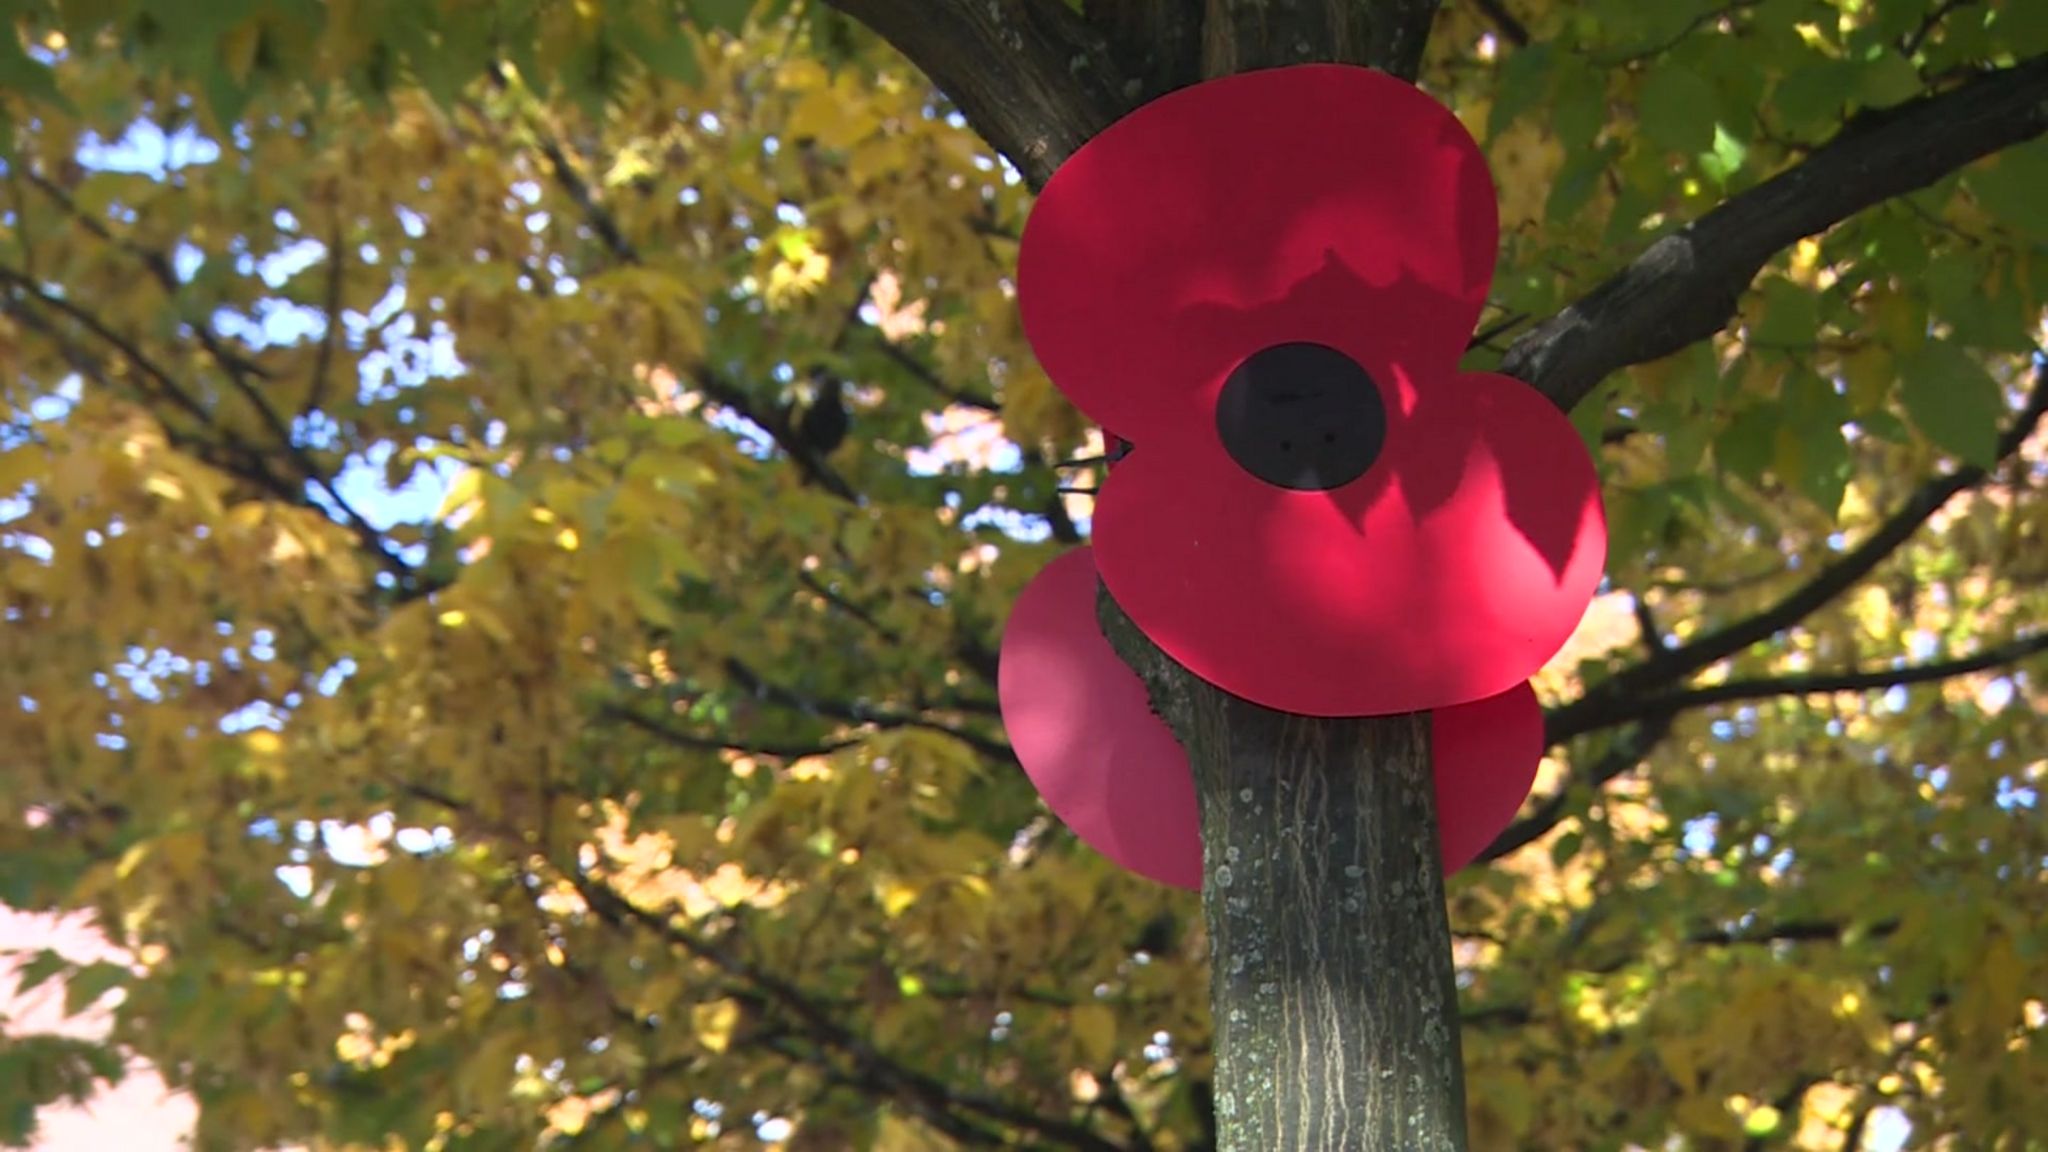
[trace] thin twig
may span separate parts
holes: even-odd
[[[1480,10],[1503,38],[1516,47],[1525,47],[1532,41],[1527,27],[1507,7],[1503,0],[1473,0],[1474,6]]]

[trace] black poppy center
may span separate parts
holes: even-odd
[[[1362,366],[1341,352],[1321,344],[1294,342],[1267,347],[1245,359],[1229,376],[1218,400],[1217,425],[1226,451],[1245,470],[1261,480],[1287,489],[1312,491],[1334,489],[1362,476],[1376,460],[1386,439],[1387,413],[1377,387]]]

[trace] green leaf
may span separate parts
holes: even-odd
[[[2006,283],[1977,251],[1957,249],[1933,258],[1923,275],[1923,284],[1934,315],[1950,325],[1954,342],[1984,351],[2024,351],[2033,348],[2033,320],[2023,294]]]
[[[690,0],[689,10],[693,23],[698,27],[707,31],[719,31],[734,35],[740,34],[754,7],[753,0]]]
[[[1889,411],[1875,410],[1860,415],[1856,421],[1857,426],[1868,435],[1892,444],[1903,445],[1911,443],[1911,435],[1905,424]]]
[[[1489,139],[1497,136],[1516,121],[1523,112],[1538,105],[1548,94],[1553,82],[1553,50],[1548,44],[1539,44],[1516,50],[1500,68],[1494,101],[1489,114],[1487,133]]]
[[[1607,72],[1581,67],[1562,70],[1557,77],[1556,90],[1549,107],[1552,129],[1567,152],[1576,152],[1591,147],[1607,119]]]
[[[1786,423],[1780,427],[1774,469],[1781,479],[1791,484],[1831,517],[1837,515],[1852,472],[1852,460],[1840,424],[1819,421],[1808,423]]]
[[[1553,223],[1569,220],[1588,204],[1608,169],[1613,152],[1612,147],[1581,151],[1568,158],[1553,184],[1545,205],[1546,220]]]
[[[1725,126],[1716,123],[1711,150],[1701,156],[1701,168],[1712,180],[1725,187],[1741,169],[1748,155],[1748,146],[1726,130]]]
[[[114,989],[125,986],[132,979],[132,973],[121,965],[105,962],[98,962],[82,967],[67,979],[65,991],[65,1010],[67,1015],[75,1016],[92,1007],[103,996]]]
[[[1578,854],[1583,842],[1583,834],[1575,830],[1560,836],[1551,844],[1550,855],[1553,865],[1558,868],[1562,868]]]
[[[1909,281],[1919,276],[1926,268],[1930,257],[1930,248],[1924,226],[1903,207],[1890,207],[1867,214],[1862,225],[1863,255],[1881,260],[1900,278]]]
[[[2024,235],[2048,240],[2048,140],[2037,140],[2007,149],[1990,161],[1971,170],[1965,177],[1965,183],[1981,205],[2005,224]]]
[[[57,86],[54,73],[49,66],[27,54],[23,49],[10,20],[0,20],[0,92],[14,91],[57,107],[75,116],[77,109]]]
[[[1654,485],[1638,489],[1623,488],[1612,491],[1607,500],[1610,523],[1610,545],[1617,554],[1638,556],[1659,546],[1679,509],[1668,486]]]
[[[1720,467],[1739,478],[1755,483],[1762,478],[1776,454],[1776,439],[1781,416],[1772,404],[1762,404],[1748,408],[1737,414],[1715,439],[1714,446],[1715,457]]]
[[[1857,89],[1858,100],[1867,107],[1882,108],[1899,104],[1920,94],[1924,86],[1922,78],[1909,60],[1886,48],[1864,63]]]
[[[1791,370],[1781,386],[1781,426],[1773,469],[1781,480],[1794,486],[1832,517],[1838,510],[1852,471],[1852,462],[1842,427],[1851,416],[1849,399],[1837,389],[1836,382],[1805,369]]]
[[[1838,122],[1858,89],[1862,71],[1856,63],[1815,56],[1810,64],[1793,71],[1774,88],[1767,111],[1781,119],[1787,128],[1795,132],[1818,132]]]
[[[2010,2],[1990,13],[1988,24],[1993,34],[2009,46],[2014,55],[2023,58],[2048,50],[2048,6],[2036,3]]]
[[[638,46],[637,53],[640,60],[655,76],[692,86],[701,82],[703,73],[696,39],[682,29],[671,29],[649,37]]]
[[[1930,342],[1915,353],[1900,359],[1902,403],[1913,425],[1935,445],[1976,466],[1989,467],[1996,462],[1999,425],[2005,406],[1997,383],[1984,368],[1954,343]]]
[[[1819,302],[1815,293],[1789,280],[1774,278],[1765,282],[1762,291],[1764,302],[1763,316],[1752,335],[1757,342],[1768,345],[1800,347],[1813,345],[1820,325]]]
[[[28,993],[43,984],[71,970],[73,966],[72,962],[60,953],[51,949],[42,949],[37,952],[34,958],[19,968],[17,972],[16,995]]]
[[[1708,150],[1713,144],[1718,97],[1711,85],[1694,71],[1672,64],[1663,64],[1650,74],[1638,96],[1638,118],[1643,134],[1654,143],[1667,150],[1691,154]]]

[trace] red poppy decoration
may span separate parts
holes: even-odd
[[[1055,559],[1023,590],[1005,630],[999,665],[999,699],[1014,751],[1051,810],[1089,845],[1127,870],[1176,887],[1199,890],[1202,882],[1202,844],[1192,774],[1185,754],[1163,722],[1151,711],[1145,688],[1103,638],[1096,621],[1097,575],[1090,549],[1082,546]],[[1472,861],[1509,825],[1529,790],[1543,749],[1543,719],[1534,694],[1526,682],[1496,696],[1431,713],[1441,859],[1447,874]]]
[[[1457,370],[1490,284],[1498,235],[1495,195],[1481,152],[1451,113],[1408,83],[1363,68],[1313,65],[1238,74],[1163,96],[1108,128],[1057,169],[1030,215],[1019,256],[1019,305],[1025,333],[1052,381],[1086,414],[1132,444],[1096,498],[1093,546],[1102,581],[1143,632],[1192,673],[1275,710],[1322,716],[1392,714],[1476,702],[1517,688],[1561,646],[1582,615],[1605,565],[1605,527],[1592,460],[1574,429],[1548,400],[1513,378]]]

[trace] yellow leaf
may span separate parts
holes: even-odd
[[[394,854],[376,872],[383,883],[383,889],[393,908],[399,915],[409,917],[417,913],[421,906],[424,892],[420,865],[408,857]]]
[[[485,475],[484,469],[468,468],[462,471],[451,481],[435,517],[440,520],[447,520],[479,499]]]
[[[167,872],[174,877],[183,879],[192,877],[197,873],[206,851],[206,842],[203,834],[196,832],[179,832],[163,836],[157,843],[157,854]]]
[[[39,446],[31,443],[27,446],[0,453],[0,497],[12,496],[26,483],[41,479],[49,465],[49,454]]]
[[[889,1110],[884,1112],[879,1119],[872,1147],[877,1152],[939,1152],[954,1147],[915,1121]]]
[[[491,1034],[469,1047],[464,1058],[457,1062],[453,1075],[454,1103],[459,1107],[472,1109],[502,1101],[510,1087],[527,1034],[513,1029]]]
[[[880,901],[886,916],[893,919],[899,916],[917,900],[919,894],[916,888],[899,880],[890,880],[883,885],[880,894]]]
[[[684,978],[682,973],[675,971],[665,971],[650,978],[636,990],[631,1007],[637,1015],[645,1017],[665,1014],[682,995],[684,988]]]
[[[1077,1061],[1088,1068],[1105,1067],[1115,1055],[1117,1023],[1114,1011],[1107,1005],[1090,1003],[1075,1007],[1070,1013],[1069,1028],[1074,1039]]]
[[[847,148],[868,136],[879,125],[870,107],[858,99],[848,99],[847,94],[830,87],[819,87],[807,92],[792,111],[786,130],[790,137],[813,137],[826,148],[837,150]]]
[[[1977,1019],[1966,1024],[1975,1034],[1987,1036],[2001,1035],[2016,1023],[2024,996],[2025,972],[2021,961],[2011,941],[2002,934],[1996,934],[1984,950],[1975,996],[1966,999],[1966,1004],[1973,1000]]]
[[[724,1053],[730,1044],[739,1016],[739,1006],[735,1000],[723,999],[694,1006],[691,1011],[692,1027],[700,1044],[714,1053]]]
[[[1889,290],[1879,292],[1869,310],[1877,329],[1894,352],[1901,355],[1911,355],[1926,344],[1926,311],[1903,293]]]
[[[183,486],[173,477],[161,473],[149,477],[144,484],[145,490],[164,499],[175,502],[183,499],[185,494]]]
[[[228,75],[238,84],[246,84],[254,65],[262,37],[263,27],[261,20],[248,20],[227,32],[222,38],[220,46],[221,62]]]

